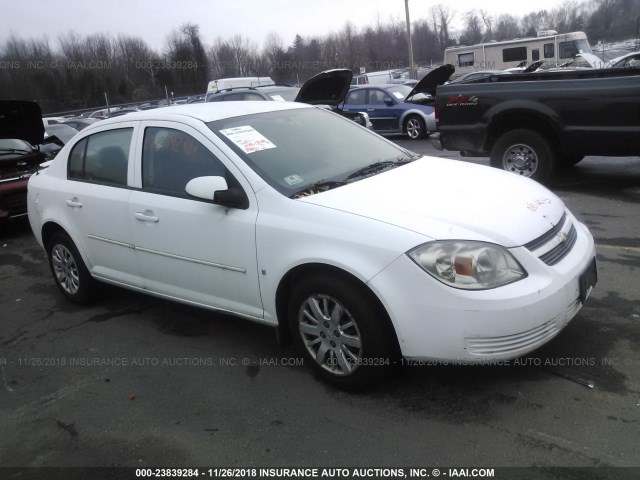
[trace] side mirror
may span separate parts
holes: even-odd
[[[196,177],[188,182],[185,189],[188,194],[194,197],[203,199],[228,208],[247,209],[250,205],[247,197],[243,190],[239,187],[233,187],[229,188],[225,179],[220,176],[206,176],[204,177]]]
[[[188,194],[194,197],[212,201],[214,200],[215,193],[219,191],[224,191],[228,189],[226,181],[222,176],[206,176],[204,177],[198,177],[194,178],[187,183],[185,189]]]
[[[385,98],[384,102],[388,107],[394,106],[395,102],[391,99],[389,98]]]

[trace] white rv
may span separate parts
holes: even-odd
[[[444,63],[453,65],[456,70],[456,76],[466,73],[481,70],[501,70],[515,67],[524,62],[528,64],[541,60],[553,65],[558,65],[566,62],[580,53],[592,53],[586,34],[582,32],[575,32],[560,34],[552,30],[538,32],[538,37],[511,40],[498,42],[494,41],[477,45],[450,47],[445,50]]]
[[[273,85],[274,81],[269,77],[238,77],[234,78],[227,78],[210,81],[207,88],[205,102],[207,102],[210,96],[221,90],[240,87],[251,87],[269,85]]]
[[[402,83],[408,79],[408,72],[404,70],[400,69],[394,70],[387,70],[383,71],[369,72],[364,75],[368,80],[364,83],[373,84],[379,84]]]

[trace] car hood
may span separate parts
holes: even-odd
[[[407,96],[405,101],[410,101],[411,97],[420,93],[435,96],[437,87],[445,83],[455,71],[455,67],[452,65],[446,64],[432,70],[419,81]]]
[[[349,90],[353,74],[351,70],[347,69],[334,69],[321,72],[305,82],[302,86],[294,101],[316,105],[327,105],[336,106],[344,101]]]
[[[42,143],[45,131],[42,119],[42,114],[39,106],[36,102],[22,101],[0,101],[0,138],[7,139],[18,139],[26,141],[33,145],[37,145]]]
[[[382,222],[422,234],[431,239],[462,239],[493,242],[509,248],[523,245],[545,233],[559,222],[565,210],[562,200],[540,184],[493,168],[433,157],[424,157],[411,163],[356,182],[321,193],[299,199],[299,201],[341,211]]]

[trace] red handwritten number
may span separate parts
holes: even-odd
[[[547,198],[543,198],[541,199],[537,199],[527,204],[527,207],[530,211],[535,212],[539,209],[540,206],[547,204],[551,204],[551,200]]]
[[[183,147],[183,153],[185,157],[192,158],[196,156],[197,154],[197,147],[195,143],[191,141],[185,141]]]

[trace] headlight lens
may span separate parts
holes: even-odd
[[[496,288],[525,278],[528,274],[512,255],[505,248],[498,245],[483,242],[469,241],[437,241],[422,245],[408,252],[407,255],[419,266],[436,279],[451,287],[470,290],[479,290]]]

